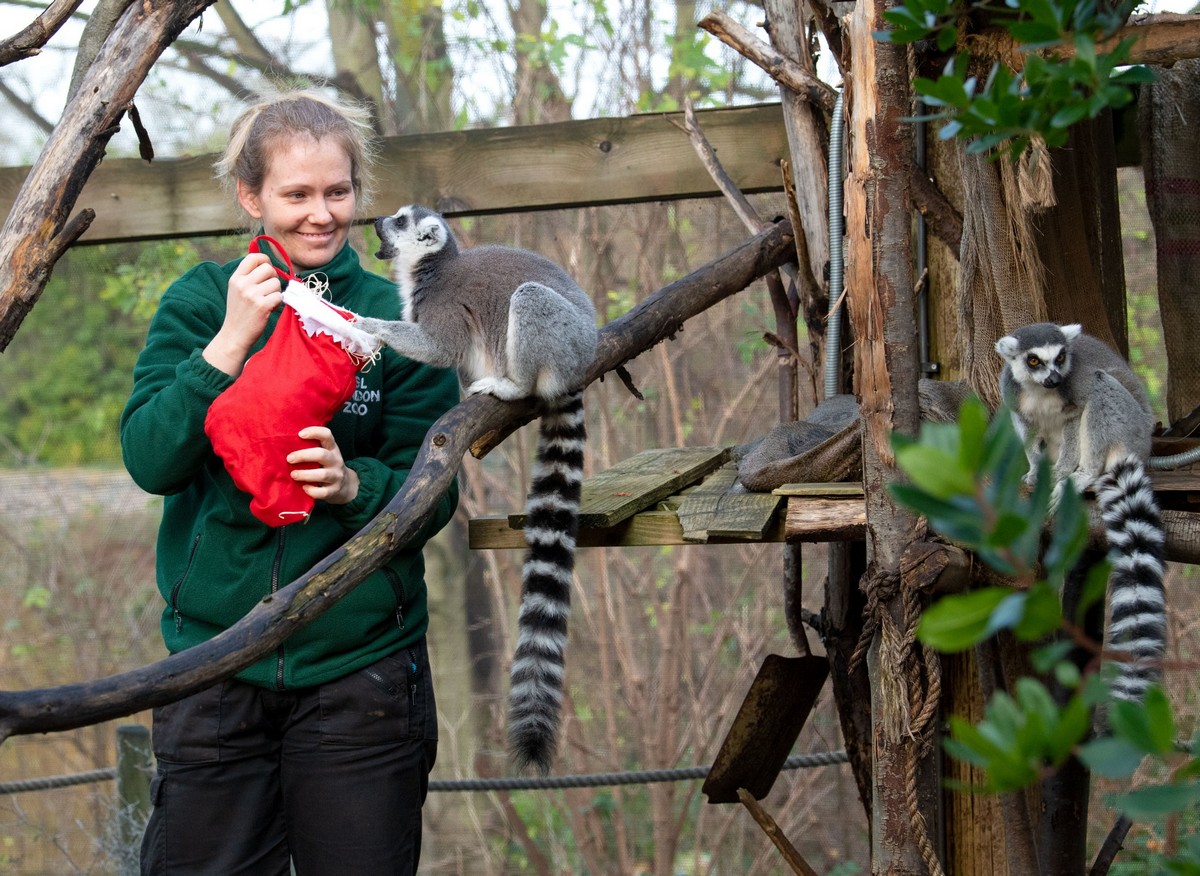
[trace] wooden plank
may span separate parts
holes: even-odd
[[[733,486],[737,478],[737,466],[727,463],[700,483],[683,491],[672,505],[680,521],[684,539],[689,542],[703,543],[707,541],[708,533],[708,526],[713,520],[720,498]]]
[[[1190,468],[1169,470],[1153,470],[1149,473],[1155,492],[1161,492],[1200,493],[1200,473]]]
[[[684,540],[682,527],[676,514],[667,510],[642,511],[612,527],[581,529],[577,543],[580,548],[607,547],[682,546],[696,543]],[[504,515],[469,519],[468,542],[470,549],[519,549],[525,546],[522,530],[512,528]],[[784,538],[784,520],[778,515],[761,540],[765,542],[782,542]],[[710,535],[707,545],[721,544],[746,543],[745,539]]]
[[[865,503],[863,499],[811,498],[793,498],[788,500],[785,529],[785,537],[790,542],[835,542],[859,540],[865,537],[866,522]]]
[[[714,521],[709,525],[708,531],[709,541],[716,537],[752,540],[762,540],[769,531],[783,498],[768,494],[741,493],[725,495],[721,497]]]
[[[707,543],[712,535],[749,540],[762,540],[783,498],[767,494],[740,492],[730,493],[737,479],[736,465],[727,465],[699,485],[686,491],[680,498],[676,509],[686,542]]]
[[[610,527],[668,497],[722,465],[729,457],[729,448],[702,447],[698,448],[667,448],[646,450],[586,479],[581,489],[580,528]],[[508,515],[509,525],[518,529],[524,525],[526,515],[522,512]]]
[[[375,210],[360,216],[361,221],[411,202],[428,204],[450,215],[512,212],[720,195],[681,127],[682,113],[654,114],[385,138],[381,149]],[[77,208],[94,208],[97,217],[80,242],[89,243],[212,235],[236,231],[241,220],[230,198],[213,179],[212,167],[216,154],[182,158],[159,158],[150,163],[134,158],[104,160],[95,170],[77,201]],[[779,103],[696,112],[700,124],[734,182],[747,193],[782,189],[779,163],[788,153]],[[7,215],[30,168],[0,168],[0,215]]]
[[[861,482],[839,482],[837,483],[796,483],[784,484],[773,490],[774,495],[785,496],[834,497],[856,497],[865,495]]]

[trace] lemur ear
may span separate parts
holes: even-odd
[[[1064,336],[1067,340],[1075,340],[1082,332],[1081,324],[1070,324],[1061,327],[1061,330]]]
[[[447,228],[443,222],[436,217],[427,217],[419,222],[417,240],[427,246],[439,249],[446,243],[447,235]]]
[[[1019,350],[1019,343],[1015,337],[1011,336],[1006,336],[1001,338],[996,342],[995,349],[997,353],[1006,359],[1011,359],[1015,357]]]

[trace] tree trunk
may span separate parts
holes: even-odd
[[[869,605],[867,622],[874,635],[867,663],[871,678],[874,753],[872,840],[872,869],[876,874],[922,874],[940,871],[934,839],[941,827],[936,744],[929,746],[926,732],[935,730],[936,692],[926,696],[919,651],[911,640],[918,614],[899,576],[902,548],[916,536],[916,517],[893,503],[885,485],[898,477],[889,439],[893,431],[915,436],[919,424],[917,339],[913,297],[912,208],[909,180],[914,164],[907,48],[874,40],[872,33],[884,29],[882,0],[859,3],[849,21],[851,54],[850,172],[846,187],[848,303],[855,336],[855,384],[863,415],[863,463],[867,518],[868,571],[864,580]]]

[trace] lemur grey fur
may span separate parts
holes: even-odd
[[[1114,697],[1140,702],[1149,686],[1160,678],[1166,636],[1163,557],[1164,531],[1146,465],[1150,452],[1154,421],[1145,388],[1125,360],[1103,342],[1082,332],[1080,326],[1039,323],[1025,326],[998,341],[995,348],[1005,361],[999,385],[1025,447],[1030,467],[1026,483],[1036,480],[1039,459],[1044,452],[1052,464],[1056,500],[1069,477],[1081,491],[1092,486],[1104,521],[1111,568],[1109,642],[1130,655],[1113,682]]]
[[[556,747],[561,714],[565,649],[585,443],[582,383],[596,352],[597,334],[593,301],[560,266],[530,251],[492,245],[461,249],[443,216],[427,208],[411,204],[374,223],[382,244],[377,257],[391,260],[402,306],[402,321],[362,319],[359,325],[405,356],[434,366],[455,368],[466,394],[486,393],[507,400],[535,396],[544,402],[524,532],[528,547],[523,570],[523,589],[518,621],[518,640],[512,667],[508,732],[515,765],[548,772]]]

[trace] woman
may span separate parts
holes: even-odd
[[[417,538],[333,607],[236,677],[153,712],[153,742],[159,769],[152,790],[154,809],[142,844],[143,873],[288,874],[414,874],[420,851],[421,810],[436,749],[436,718],[425,640],[428,618],[421,545],[449,521],[458,497],[452,489]],[[275,328],[282,292],[275,268],[266,254],[251,254],[222,265],[203,262],[166,290],[135,368],[133,391],[121,419],[121,440],[126,466],[141,488],[166,496],[157,549],[157,584],[166,602],[162,622],[165,644],[174,654],[231,627],[265,596],[304,573],[369,522],[400,489],[429,425],[459,400],[454,373],[413,363],[390,352],[359,375],[355,398],[327,424],[313,423],[298,435],[314,445],[288,454],[291,475],[316,502],[306,522],[274,529],[257,520],[204,433],[205,413]],[[356,209],[365,198],[371,153],[366,113],[311,92],[291,92],[252,107],[237,120],[217,169],[251,219],[283,246],[301,277],[322,274],[333,303],[354,313],[396,319],[400,301],[391,282],[363,270],[347,239]]]

